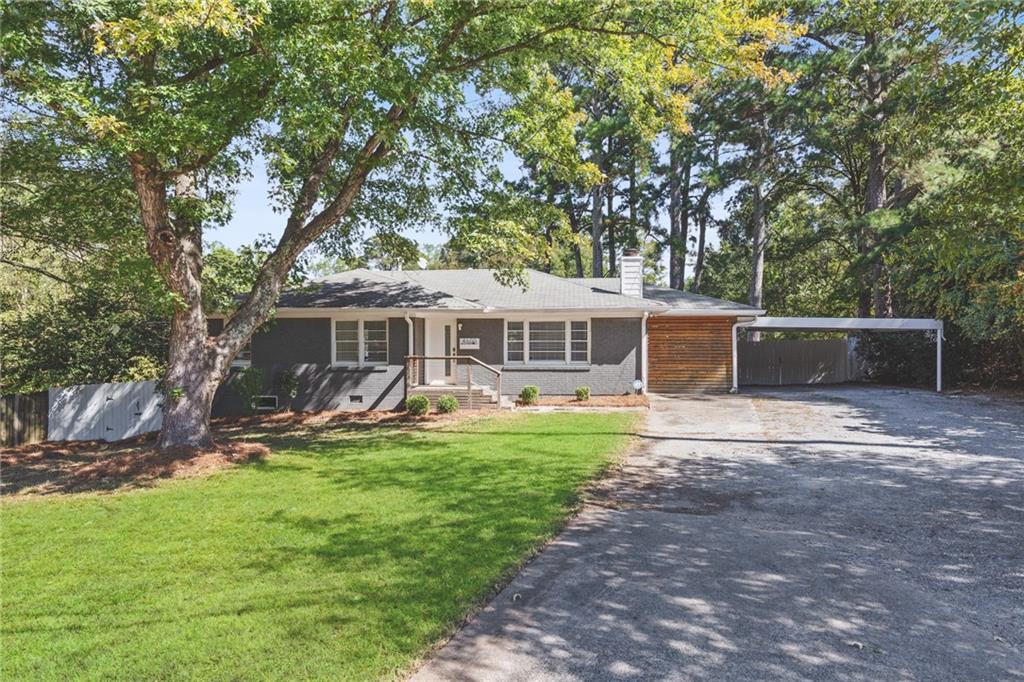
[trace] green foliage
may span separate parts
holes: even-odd
[[[519,396],[520,402],[525,405],[533,405],[537,403],[540,395],[540,391],[538,387],[534,385],[526,385],[521,390]]]
[[[459,403],[457,398],[451,394],[444,394],[437,399],[437,408],[438,412],[447,414],[456,412],[459,408]]]
[[[273,384],[275,394],[286,397],[289,408],[292,402],[297,395],[299,390],[299,378],[297,374],[294,370],[288,370],[282,370],[276,373]]]
[[[118,375],[113,378],[117,382],[132,382],[152,380],[159,380],[165,371],[165,367],[147,356],[134,356],[128,360],[125,366]]]
[[[265,462],[234,468],[210,477],[180,480],[112,494],[50,495],[0,504],[4,559],[4,625],[0,655],[6,680],[63,680],[75,678],[148,680],[166,677],[171,670],[182,679],[237,679],[301,676],[321,680],[375,680],[402,677],[436,644],[439,633],[450,632],[489,594],[561,527],[584,485],[608,466],[632,433],[632,414],[519,414],[462,422],[440,430],[414,431],[386,424],[279,431],[254,428],[243,435],[268,444],[274,455]],[[43,613],[61,613],[61,636],[38,626]],[[133,604],[131,614],[111,606],[112,594]]]
[[[591,392],[590,387],[582,386],[575,389],[575,396],[578,401],[585,401],[589,400],[591,396]]]
[[[3,367],[1,389],[4,393],[42,390],[55,386],[114,381],[125,375],[131,365],[141,367],[143,362],[151,369],[163,366],[169,329],[165,318],[158,315],[165,310],[160,303],[146,298],[144,289],[136,292],[116,290],[114,280],[105,288],[97,282],[84,288],[57,288],[17,308],[0,313],[0,361]]]
[[[264,381],[264,375],[261,369],[254,367],[246,367],[234,373],[230,380],[230,384],[243,400],[243,404],[250,414],[256,414],[256,398],[263,393]]]
[[[405,401],[405,405],[406,411],[413,415],[419,416],[424,415],[430,410],[430,403],[428,397],[424,395],[418,394],[407,397]]]
[[[266,234],[260,236],[251,244],[241,246],[235,251],[215,241],[205,255],[202,277],[204,309],[209,312],[229,313],[237,307],[239,296],[250,291],[255,283],[258,273],[273,249],[273,240]],[[287,283],[293,285],[301,284],[305,279],[305,274],[308,267],[308,259],[300,258],[290,270]]]

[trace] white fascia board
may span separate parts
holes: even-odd
[[[704,309],[674,308],[664,312],[659,311],[650,313],[655,316],[695,316],[704,317],[713,316],[736,317],[753,317],[763,315],[765,310],[743,309]]]
[[[612,308],[564,308],[532,309],[462,308],[347,308],[311,307],[309,308],[278,308],[275,315],[280,318],[311,318],[345,316],[357,317],[366,315],[400,317],[471,317],[535,316],[539,317],[552,315],[590,317],[643,317],[645,310]]]
[[[823,331],[835,330],[888,331],[937,330],[942,328],[942,321],[924,318],[826,318],[804,317],[760,317],[746,329],[783,331],[788,330]]]

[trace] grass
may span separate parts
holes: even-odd
[[[225,471],[204,479],[170,481],[148,490],[13,501],[0,507],[3,541],[2,678],[7,679],[117,678],[121,679],[384,678],[399,676],[446,634],[535,548],[558,529],[575,502],[578,488],[605,468],[625,443],[635,414],[510,414],[454,423],[436,429],[404,430],[391,426],[345,428],[265,439],[275,452],[268,460]]]

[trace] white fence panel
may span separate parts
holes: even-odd
[[[738,341],[739,385],[770,385],[819,384],[841,383],[862,378],[853,348],[853,340],[848,341],[844,339],[810,340],[785,340],[750,342]]]
[[[100,440],[113,441],[133,437],[159,429],[162,423],[162,397],[156,390],[156,381],[93,384],[49,389],[48,440]]]

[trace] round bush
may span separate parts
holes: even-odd
[[[453,413],[459,409],[459,403],[456,397],[451,394],[444,394],[438,398],[437,405],[438,412],[443,413]]]
[[[406,398],[406,409],[410,414],[417,415],[425,415],[429,410],[430,405],[429,400],[425,395],[414,395]]]
[[[578,401],[585,401],[589,400],[591,396],[591,392],[590,388],[585,386],[575,388],[575,396]]]
[[[533,385],[527,385],[522,388],[519,397],[523,405],[533,405],[537,403],[539,398],[540,392],[538,387]]]

